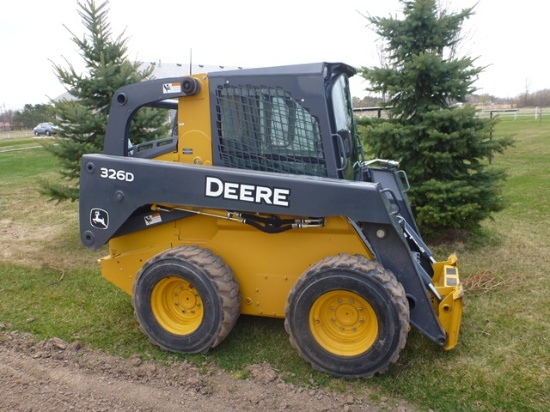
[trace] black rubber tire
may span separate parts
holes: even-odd
[[[290,341],[301,357],[316,369],[337,376],[352,378],[359,377],[368,378],[377,373],[384,373],[391,364],[397,361],[400,351],[405,347],[409,326],[409,308],[404,289],[391,272],[383,268],[378,262],[370,261],[364,257],[343,254],[323,259],[310,267],[298,280],[289,294],[285,310],[285,328],[290,337]],[[355,299],[349,299],[350,305],[338,298],[339,294]],[[363,306],[369,309],[370,316],[365,322],[362,318],[365,313]],[[324,313],[315,308],[328,308],[326,318],[318,315]],[[339,324],[340,318],[334,314],[342,313],[344,322]],[[337,300],[331,301],[333,295]]]
[[[184,353],[204,353],[220,344],[229,334],[239,317],[241,297],[238,284],[230,267],[225,264],[221,258],[210,251],[196,246],[184,246],[167,250],[150,259],[138,273],[133,288],[132,302],[134,307],[134,313],[142,331],[146,334],[151,342],[168,351]],[[201,311],[202,315],[198,320],[195,314],[196,329],[187,331],[183,327],[180,331],[178,312],[180,308],[174,309],[179,303],[178,298],[172,296],[178,293],[175,285],[187,285],[195,292],[184,291],[192,299],[196,299],[188,293],[196,293],[197,311]],[[174,326],[173,331],[165,326],[165,314]],[[161,287],[161,292],[154,292],[156,287]]]

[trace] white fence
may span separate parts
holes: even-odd
[[[502,118],[518,120],[516,119],[520,118],[524,118],[539,119],[542,117],[550,117],[550,108],[534,107],[529,108],[513,109],[483,109],[478,112],[479,117],[493,117],[497,116]]]
[[[510,108],[505,109],[503,108],[499,109],[495,108],[487,109],[479,109],[477,113],[478,117],[501,117],[509,120],[511,119],[516,120],[519,118],[524,118],[541,119],[541,117],[548,118],[550,117],[550,107],[531,107],[529,108],[514,109]],[[361,117],[372,117],[387,118],[387,108],[377,107],[365,107],[363,108],[354,108],[353,110],[355,115]]]

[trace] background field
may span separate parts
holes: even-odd
[[[134,321],[130,298],[102,279],[95,261],[107,251],[90,251],[80,246],[77,218],[77,203],[51,203],[38,193],[39,179],[55,176],[56,161],[42,148],[39,141],[25,134],[0,134],[0,320],[8,329],[31,332],[39,338],[59,337],[68,341],[79,340],[96,348],[122,356],[138,354],[144,359],[170,360],[189,359],[198,365],[215,362],[238,378],[247,377],[245,366],[267,360],[286,380],[307,387],[324,387],[358,393],[368,390],[385,398],[397,397],[413,402],[419,410],[450,411],[544,411],[550,410],[550,287],[546,265],[550,250],[550,118],[504,116],[495,129],[495,135],[515,135],[516,143],[505,155],[494,158],[491,166],[505,169],[509,176],[502,195],[508,207],[483,224],[480,234],[443,244],[430,245],[439,259],[455,251],[459,254],[461,275],[466,287],[465,306],[461,336],[458,348],[450,353],[440,350],[414,330],[409,335],[408,343],[399,360],[387,373],[370,380],[339,380],[314,371],[300,359],[290,346],[282,321],[241,316],[236,327],[225,342],[206,356],[185,356],[169,354],[151,346]]]

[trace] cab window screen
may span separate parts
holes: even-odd
[[[323,176],[327,175],[321,140],[321,136],[318,121],[298,102],[282,89],[276,88],[244,86],[221,87],[217,94],[217,112],[218,118],[217,131],[220,144],[220,150],[225,166],[235,168],[274,172]]]

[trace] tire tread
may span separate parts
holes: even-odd
[[[216,287],[221,304],[222,310],[222,321],[212,345],[199,353],[204,353],[220,344],[228,335],[235,325],[240,314],[240,308],[241,298],[239,289],[239,285],[235,278],[232,270],[223,260],[220,256],[214,254],[211,250],[192,245],[194,246],[182,246],[169,249],[156,255],[145,264],[138,273],[133,288],[132,303],[135,309],[139,296],[136,292],[136,287],[139,278],[152,265],[164,259],[177,259],[189,262],[202,269],[210,278]],[[134,315],[139,325],[142,332],[147,336],[152,343],[166,350],[172,351],[172,349],[164,347],[150,338],[145,327],[139,319],[134,308]]]
[[[369,378],[377,374],[385,373],[390,365],[396,363],[399,357],[399,353],[405,348],[409,328],[410,314],[409,307],[405,291],[402,285],[390,271],[385,269],[379,262],[368,259],[361,255],[340,254],[327,257],[313,264],[298,280],[292,288],[289,295],[285,309],[285,313],[289,313],[289,303],[293,300],[292,298],[302,286],[306,282],[320,271],[336,269],[346,269],[363,272],[376,279],[388,291],[391,296],[391,300],[398,309],[401,327],[400,329],[398,347],[393,356],[375,370],[352,376],[356,377]],[[305,348],[301,348],[296,341],[293,336],[288,318],[287,316],[284,323],[285,329],[289,336],[290,343],[304,360],[308,358],[304,354]],[[327,371],[310,362],[313,368],[322,372]]]

